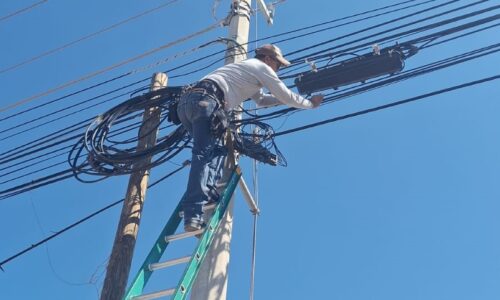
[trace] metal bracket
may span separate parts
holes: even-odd
[[[305,62],[305,63],[309,64],[311,68],[312,73],[313,72],[317,72],[317,70],[318,72],[317,67],[314,61],[309,61],[306,57]]]
[[[243,0],[233,0],[231,4],[230,11],[228,15],[223,22],[224,27],[225,26],[229,26],[233,17],[238,15],[243,16],[245,16],[249,21],[250,19],[250,15],[252,10],[250,6],[247,1]]]
[[[246,183],[243,178],[244,177],[240,177],[239,184],[245,200],[250,209],[251,213],[255,215],[259,215],[260,214],[260,210],[251,193]]]
[[[270,4],[266,5],[264,1],[265,0],[257,0],[258,5],[265,18],[268,25],[273,25],[273,20],[275,9],[273,4]]]

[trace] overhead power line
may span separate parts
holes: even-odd
[[[351,91],[343,92],[333,97],[330,97],[324,101],[325,103],[335,100],[344,99],[348,97],[384,86],[431,72],[447,67],[451,66],[498,52],[498,48],[499,44],[494,44],[490,46],[481,48],[439,61],[410,70],[402,72],[396,76],[393,76],[387,79],[383,78],[366,84],[361,87],[357,87]],[[7,155],[4,153],[2,158],[4,162],[12,162],[31,153],[39,153],[41,150],[49,148],[53,146],[60,145],[61,141],[46,145],[43,148],[37,147],[46,144],[40,142],[36,144],[37,148],[26,148],[18,149],[22,152],[13,151],[14,149],[10,151],[13,154]],[[259,119],[268,118],[273,115],[278,116],[291,111],[289,108],[272,113],[263,115]],[[78,137],[78,134],[63,140],[71,142],[71,139]],[[57,136],[53,136],[50,141],[54,140]],[[19,163],[8,167],[13,167],[19,165]],[[133,128],[123,128],[127,131]],[[85,125],[82,125],[78,128],[85,127]],[[30,153],[26,151],[31,149]],[[52,152],[46,153],[51,155]],[[33,157],[28,160],[34,159]],[[17,154],[17,156],[12,155]]]
[[[359,115],[365,114],[370,112],[379,110],[385,108],[376,107],[378,108],[373,108],[368,110],[362,111],[355,113],[323,121],[314,123],[304,126],[299,127],[292,129],[276,133],[274,136],[278,136],[283,135],[290,134],[293,133],[288,131],[293,130],[295,130],[292,132],[300,131],[319,126],[329,123],[352,117]],[[27,248],[18,255],[16,255],[7,260],[5,260],[2,262],[0,262],[0,268],[7,262],[29,251],[38,246],[38,242],[37,244],[33,244],[32,247]],[[13,191],[13,193],[8,196],[9,197],[14,196],[23,192],[25,191]],[[422,49],[428,47],[433,46],[440,43],[436,43],[432,44],[427,44],[426,46],[422,47]],[[52,237],[55,237],[60,234],[61,234],[67,230],[63,229],[54,236]],[[404,104],[404,103],[397,104],[393,103],[391,103],[389,107]],[[493,80],[498,79],[498,74],[495,79],[490,79]],[[421,97],[429,94],[424,94],[426,95],[417,96],[417,97]],[[49,240],[44,240],[41,242],[46,242]],[[116,203],[110,205],[115,205],[119,203],[120,202]],[[74,226],[73,225],[69,226],[69,227],[73,228]],[[407,100],[401,100],[403,101],[407,101],[410,99],[405,99]],[[6,197],[2,197],[3,199],[8,198]],[[493,26],[488,27],[492,29]],[[412,97],[414,98],[409,98],[411,99],[416,98],[416,97]],[[413,100],[410,101],[416,101],[417,99]],[[487,78],[483,80],[487,80],[489,78]],[[395,103],[402,102],[400,101],[399,101]],[[405,2],[409,2],[411,1],[407,1]],[[429,96],[426,97],[430,97],[430,94]],[[59,181],[57,180],[58,181],[53,181],[55,182]],[[81,223],[80,220],[79,223]],[[439,90],[442,91],[444,90]],[[438,92],[440,91],[435,91]],[[121,202],[122,200],[119,201]]]
[[[57,102],[93,89],[122,78],[129,74],[124,74],[112,78],[79,90],[62,96],[57,98],[30,108],[21,111],[5,117],[0,118],[0,122],[25,114],[39,108],[44,107],[53,103]],[[122,88],[124,88],[146,81],[142,80],[137,82],[130,84]]]
[[[110,71],[117,68],[148,56],[165,49],[186,41],[195,37],[203,34],[223,25],[223,22],[218,22],[206,28],[176,40],[172,42],[167,43],[159,47],[152,49],[141,54],[102,69],[95,71],[77,79],[72,80],[56,87],[50,89],[44,92],[36,94],[13,103],[1,108],[0,107],[0,112],[3,112],[45,96],[49,95],[55,92],[92,78],[96,76]],[[123,77],[131,74],[131,71],[120,76]]]
[[[433,34],[412,40],[413,41],[423,42],[430,40],[434,40],[438,37],[444,36],[448,34],[459,32],[459,31],[472,28],[473,26],[477,26],[493,20],[499,16],[495,16],[483,19],[473,22],[462,25]],[[17,193],[16,190],[9,189],[9,194],[3,196],[12,197],[14,192],[16,195],[19,190],[27,191],[27,185],[22,185],[17,187]],[[354,94],[369,90],[369,89],[362,88],[354,92],[343,95],[338,95],[336,98],[338,99],[347,97]],[[383,83],[376,85],[371,89],[385,85],[389,84],[391,82],[395,83],[396,82],[404,79],[395,77],[385,83]],[[407,74],[404,78],[411,78],[417,75],[422,74],[426,72],[430,72],[430,69],[417,73]],[[36,187],[46,186],[45,182],[37,181]],[[54,176],[49,178],[45,177],[45,180],[51,180],[55,178]],[[269,113],[261,116],[262,118],[269,117]],[[446,19],[445,23],[447,24],[451,21]],[[431,26],[436,28],[436,22]],[[22,159],[22,154],[17,156]],[[28,189],[34,188],[36,186],[32,186]],[[128,130],[128,127],[123,129]],[[437,68],[433,69],[437,71]],[[414,30],[417,32],[419,30]],[[36,151],[35,149],[32,150]]]
[[[87,35],[86,35],[66,44],[44,52],[33,57],[25,60],[21,62],[5,68],[0,70],[0,74],[2,74],[33,62],[42,58],[63,50],[67,48],[76,44],[94,37],[98,35],[111,30],[144,16],[159,10],[178,1],[179,0],[170,0],[168,2],[151,9],[145,11],[114,24]],[[46,0],[40,2],[46,2]]]
[[[313,123],[306,125],[283,131],[277,133],[273,136],[276,137],[289,134],[335,122],[378,111],[397,106],[420,100],[441,94],[449,92],[484,83],[500,79],[500,74],[496,75],[458,85],[447,88],[424,94],[406,99],[375,107],[367,109],[337,117],[318,122]]]
[[[0,269],[4,272],[3,266],[7,263],[20,256],[30,251],[62,234],[73,228],[110,209],[115,206],[124,201],[124,198],[121,199],[110,204],[77,221],[70,225],[35,243],[21,251],[4,260],[0,262]],[[187,160],[183,165],[171,172],[152,183],[147,187],[149,188],[153,187],[163,181],[177,173],[190,164]]]
[[[443,21],[439,21],[434,23],[387,36],[383,38],[376,38],[379,36],[388,33],[420,23],[455,12],[466,9],[473,6],[484,3],[489,0],[481,0],[476,2],[472,3],[424,18],[401,25],[366,36],[364,36],[353,41],[331,47],[293,59],[291,63],[296,63],[301,62],[305,59],[318,59],[332,54],[333,53],[323,54],[324,52],[336,49],[358,42],[362,42],[362,44],[345,49],[340,50],[332,55],[338,54],[344,52],[349,52],[360,48],[369,46],[412,33],[416,33],[432,29],[479,15],[493,11],[500,8],[500,5],[490,7],[448,19]],[[314,48],[319,46],[338,41],[339,40],[348,37],[353,34],[353,33],[339,37],[307,47],[300,49],[300,52]],[[367,28],[354,33],[355,34],[367,31]],[[444,3],[447,4],[455,2],[457,1],[455,0]],[[373,28],[379,27],[376,24]]]
[[[408,79],[420,75],[428,73],[487,55],[497,53],[499,49],[500,44],[495,44],[493,45],[472,51],[446,59],[429,64],[420,68],[403,73],[399,76],[397,76],[354,89],[354,90],[325,99],[325,103],[351,96],[393,83]],[[69,170],[64,170],[63,173],[57,172],[51,175],[4,190],[0,192],[0,200],[12,197],[28,191],[70,178]],[[287,113],[296,112],[299,110],[289,108],[274,112],[251,119],[243,119],[240,123],[245,123],[266,120],[278,117],[283,116]],[[276,134],[281,135],[282,133]]]
[[[500,74],[492,76],[439,90],[406,99],[368,109],[318,122],[313,123],[303,126],[279,132],[273,135],[276,137],[293,133],[339,121],[374,112],[393,107],[424,99],[430,97],[476,85],[500,79]],[[28,252],[41,245],[84,222],[107,210],[124,201],[124,199],[120,199],[70,225],[42,240],[8,258],[0,262],[0,269],[4,270],[2,266],[16,258]],[[188,164],[187,163],[170,173],[148,186],[148,187],[152,187],[162,181],[184,168]]]
[[[133,91],[128,91],[124,93],[119,94],[95,104],[90,104],[80,109],[52,119],[17,132],[4,137],[0,138],[0,142],[1,141],[5,140],[31,130],[36,129],[41,127],[71,116],[96,107],[130,94]],[[45,115],[40,116],[16,125],[5,129],[0,131],[0,134],[8,132],[25,126],[48,117],[67,110],[74,108],[83,104],[91,102],[100,98],[106,95],[116,92],[115,90],[102,94],[78,103],[55,111]]]
[[[313,31],[287,38],[275,41],[274,43],[278,43],[290,41],[299,38],[310,35],[315,34],[334,29],[357,23],[378,17],[405,10],[433,2],[438,0],[429,0],[400,8],[376,14],[354,20],[336,25],[323,28]],[[287,32],[287,34],[313,28],[343,20],[351,18],[351,17],[347,18],[343,18],[321,23],[291,31]],[[296,53],[295,52],[285,53],[285,57]],[[272,37],[279,37],[285,34],[278,34]],[[264,38],[269,40],[270,37]],[[296,52],[300,52],[304,50],[300,50]],[[369,28],[373,30],[373,27]],[[361,13],[357,15],[362,15]]]
[[[354,86],[338,91],[326,96],[323,102],[325,104],[344,99],[379,88],[423,75],[466,62],[500,52],[500,43],[496,43],[491,45],[440,60],[418,67],[408,70],[402,72],[392,76],[379,78],[359,86]],[[286,108],[258,116],[259,121],[262,121],[284,116],[291,113],[294,113],[302,111],[295,108]],[[257,117],[255,117],[248,119],[250,121],[255,120]],[[242,122],[246,122],[245,118]]]
[[[290,52],[286,53],[286,56],[289,56],[308,50],[330,43],[336,41],[358,34],[372,30],[389,24],[393,24],[399,21],[431,11],[455,3],[460,0],[447,1],[447,2],[424,9],[420,10],[416,12],[405,15],[371,26],[365,28],[342,36],[319,43]],[[329,27],[326,29],[331,29],[336,28],[342,26],[349,25],[357,21],[357,20],[338,25],[333,27]],[[411,7],[428,3],[428,1],[413,5]],[[364,20],[368,18],[364,18],[360,20]],[[317,31],[320,32],[324,29],[320,30]],[[281,41],[287,41],[287,39]]]
[[[415,1],[415,0],[405,1],[391,5],[363,12],[346,17],[334,19],[329,21],[275,35],[256,40],[255,42],[296,32],[347,19],[386,9],[391,8]],[[27,112],[31,112],[35,109],[37,109],[52,103],[57,102],[80,93],[113,81],[129,75],[129,73],[125,74],[106,81],[78,91],[58,98],[34,107],[0,119],[2,121],[18,116]],[[298,36],[299,37],[342,26],[362,21],[379,16],[389,14],[394,12],[411,8],[427,3],[437,1],[435,0],[428,0],[422,2],[370,16],[350,22],[308,33]],[[123,87],[78,103],[69,107],[57,110],[55,113],[60,112],[79,105],[84,102],[91,101],[109,93],[118,91],[118,90],[149,80],[149,78],[144,79]],[[21,126],[40,120],[49,116],[53,116],[54,112],[49,113],[51,114],[42,115],[21,124],[17,124],[3,130],[5,132],[13,129],[17,129]],[[220,51],[213,54],[169,70],[164,72],[169,72],[184,67],[220,53],[224,51]],[[44,125],[48,124],[50,122],[45,122],[34,127],[15,133],[3,138],[3,140],[13,137]],[[165,62],[170,59],[167,58],[151,66],[158,65]],[[193,72],[174,76],[170,78],[184,76]],[[184,54],[185,51],[179,55],[175,54],[174,58]],[[196,48],[197,49],[211,43],[207,43]],[[202,69],[199,69],[194,72],[200,71]],[[206,68],[210,67],[211,65],[204,67]],[[134,69],[132,73],[137,72]],[[193,49],[189,50],[192,52]]]
[[[328,21],[297,29],[261,38],[247,43],[253,43],[278,37],[325,25],[345,20],[390,8],[396,7],[404,4],[418,1],[416,0],[409,0],[370,10],[340,18],[336,18]],[[43,104],[0,119],[0,122],[25,113],[52,103],[62,100],[67,97],[75,95],[80,92],[89,90],[129,75],[138,71],[137,69],[114,78],[80,90],[76,92],[56,99]],[[342,26],[370,19],[376,17],[392,13],[397,11],[409,9],[427,3],[436,1],[438,0],[428,0],[408,6],[367,17],[350,22],[339,25]],[[219,54],[225,52],[225,50],[221,50],[201,58],[163,72],[167,73],[191,65],[200,61]],[[149,80],[149,78],[145,78],[137,83]],[[330,29],[335,28],[338,26],[327,28]]]
[[[10,18],[28,11],[38,6],[47,2],[49,1],[47,0],[44,0],[37,2],[30,5],[26,7],[9,14],[2,17],[0,17],[0,22],[3,21],[4,21]]]

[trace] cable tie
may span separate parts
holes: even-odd
[[[317,72],[317,70],[318,72],[317,67],[315,63],[314,60],[309,61],[308,57],[307,59],[306,57],[305,62],[310,65],[312,72]]]

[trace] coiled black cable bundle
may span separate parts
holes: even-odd
[[[177,101],[183,91],[184,87],[168,87],[132,98],[114,107],[94,120],[80,139],[73,147],[68,156],[68,161],[72,168],[74,176],[81,182],[95,182],[111,176],[127,174],[138,171],[149,169],[171,159],[190,144],[191,139],[184,128],[179,126],[166,135],[157,139],[157,143],[152,147],[137,151],[136,142],[151,132],[139,132],[139,136],[122,140],[110,139],[127,133],[132,128],[138,127],[137,122],[131,123],[135,118],[142,117],[144,112],[153,107],[158,107],[161,111],[159,124],[150,130],[158,130],[159,126],[165,123],[168,117],[168,112],[171,104]],[[100,178],[89,180],[81,178],[81,174],[100,176]],[[138,164],[137,162],[147,157],[153,158],[149,164]],[[126,126],[110,132],[113,125],[122,124]],[[175,128],[172,124],[161,129]]]
[[[72,148],[68,156],[68,161],[77,180],[88,183],[99,181],[111,176],[122,175],[155,167],[171,159],[185,148],[190,147],[191,138],[183,126],[167,125],[160,129],[173,129],[167,135],[157,138],[157,143],[152,147],[137,151],[137,142],[142,138],[150,134],[152,130],[156,130],[167,121],[173,121],[169,110],[177,108],[175,104],[188,86],[185,87],[170,87],[136,96],[112,108],[95,119],[87,129],[85,133]],[[287,162],[273,140],[274,131],[270,125],[256,120],[242,123],[234,122],[231,127],[234,138],[235,149],[242,154],[268,164],[286,166]],[[142,128],[139,122],[133,120],[143,117],[144,112],[156,106],[160,111],[160,121],[158,125],[145,132],[139,129],[139,136],[125,139],[116,138],[128,133],[132,129]],[[97,176],[100,178],[86,179],[82,178],[82,174]],[[143,163],[143,158],[151,158],[151,163]],[[254,127],[253,132],[247,132],[248,125]],[[117,125],[122,126],[112,131],[110,130]],[[144,122],[148,122],[147,118]]]
[[[274,140],[274,129],[268,124],[255,120],[242,122],[238,121],[234,122],[233,134],[234,140],[234,148],[241,154],[257,160],[261,162],[275,166],[278,165],[283,166],[287,166],[287,162],[283,154],[279,150]]]

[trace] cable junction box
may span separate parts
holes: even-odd
[[[343,86],[359,82],[385,75],[391,75],[404,69],[405,59],[417,53],[418,49],[412,45],[399,45],[394,47],[386,48],[382,50],[360,56],[331,65],[327,65],[301,74],[295,79],[295,83],[300,94],[310,94],[331,88],[336,89]]]

